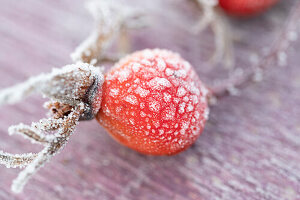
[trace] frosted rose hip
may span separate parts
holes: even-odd
[[[106,74],[103,89],[103,98],[100,112],[96,116],[97,119],[117,141],[133,149],[142,153],[156,155],[170,155],[182,151],[193,144],[202,131],[208,114],[207,99],[207,91],[191,65],[177,54],[170,51],[155,49],[153,50],[145,50],[134,53],[123,59],[118,63]]]

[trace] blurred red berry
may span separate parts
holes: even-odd
[[[170,155],[178,153],[184,150],[194,143],[197,138],[203,130],[208,113],[207,98],[207,91],[191,65],[177,54],[170,51],[155,49],[153,50],[145,50],[134,53],[123,59],[118,63],[106,74],[103,89],[103,97],[101,109],[96,118],[116,140],[128,147],[142,153],[154,155]]]
[[[228,13],[234,15],[242,16],[246,16],[258,14],[264,11],[279,1],[277,0],[219,0],[219,5]]]

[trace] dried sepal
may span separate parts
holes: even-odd
[[[22,136],[26,139],[30,140],[32,144],[47,144],[48,142],[46,137],[48,137],[38,129],[34,127],[26,125],[22,123],[21,124],[9,127],[8,131],[10,135],[17,134]]]
[[[32,153],[22,154],[12,154],[1,151],[0,152],[0,164],[4,165],[8,168],[17,168],[17,167],[21,168],[26,166],[30,163],[36,158],[37,154]]]
[[[11,104],[16,103],[27,97],[33,93],[41,93],[43,96],[59,102],[73,106],[77,105],[78,103],[83,102],[87,104],[91,104],[91,102],[102,101],[99,99],[99,95],[94,94],[98,92],[97,89],[101,87],[104,81],[103,75],[100,69],[86,63],[78,63],[76,64],[68,65],[62,68],[54,68],[51,73],[43,74],[33,77],[26,81],[22,83],[12,87],[0,91],[0,105],[7,104]],[[90,112],[95,113],[99,110],[99,107],[90,108]],[[99,103],[94,105],[100,105]]]
[[[61,125],[63,123],[63,119],[59,118],[58,120],[56,117],[51,117],[53,118],[43,119],[42,119],[38,122],[33,122],[31,126],[38,129],[43,132],[50,132],[58,129]]]
[[[129,43],[127,33],[128,29],[138,28],[142,27],[144,23],[141,12],[133,9],[123,4],[116,4],[115,2],[108,0],[92,0],[87,3],[87,7],[90,12],[93,16],[95,20],[95,27],[93,31],[88,38],[81,43],[75,50],[71,55],[72,60],[75,62],[81,61],[82,62],[94,64],[98,63],[102,61],[114,61],[116,56],[110,56],[107,54],[107,50],[113,43],[117,39],[119,39],[119,45],[121,53],[127,52],[129,47]]]
[[[40,75],[35,77],[32,77],[25,82],[16,85],[12,87],[7,88],[0,91],[0,105],[8,104],[12,104],[16,103],[29,96],[36,91],[36,86],[44,79],[45,75],[43,74]]]
[[[18,193],[22,191],[24,186],[33,175],[48,161],[64,147],[68,141],[75,128],[78,123],[79,119],[85,108],[83,103],[78,104],[68,115],[64,117],[61,125],[53,137],[41,152],[37,154],[36,158],[23,170],[13,182],[12,189],[13,192]]]

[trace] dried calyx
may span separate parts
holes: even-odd
[[[15,155],[0,151],[0,163],[12,168],[28,166],[19,175],[12,185],[12,191],[17,192],[22,191],[23,187],[32,175],[41,167],[53,156],[62,149],[73,132],[79,120],[87,120],[92,119],[99,110],[101,104],[102,86],[104,79],[103,75],[100,69],[88,64],[80,63],[68,65],[60,69],[54,69],[50,74],[44,74],[31,78],[26,82],[5,90],[0,93],[0,104],[11,103],[15,103],[35,92],[37,92],[50,99],[50,101],[45,103],[45,107],[50,110],[50,117],[31,124],[31,126],[20,124],[9,128],[9,133],[22,135],[26,139],[32,140],[31,142],[40,144],[45,146],[43,150],[37,154],[31,153],[27,154]]]
[[[27,81],[10,88],[1,91],[0,96],[0,105],[5,104],[13,104],[25,98],[33,93],[40,93],[44,96],[62,105],[67,105],[72,108],[81,103],[84,103],[85,107],[85,111],[81,117],[81,119],[92,119],[92,115],[96,114],[100,108],[95,102],[99,102],[100,100],[97,95],[102,90],[99,90],[103,82],[103,76],[100,69],[85,63],[76,63],[78,64],[68,65],[60,69],[54,68],[50,74],[43,74],[31,78]]]

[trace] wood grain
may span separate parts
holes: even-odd
[[[43,168],[27,186],[23,194],[15,195],[10,192],[10,184],[19,171],[0,167],[0,200],[76,199],[161,200],[167,199],[180,200],[196,199],[255,200],[300,200],[300,92],[300,77],[299,58],[300,40],[292,42],[287,54],[287,65],[283,67],[278,66],[277,62],[270,62],[262,83],[252,84],[242,90],[239,96],[230,96],[222,98],[211,110],[210,118],[205,130],[193,147],[178,155],[170,157],[154,157],[141,155],[118,144],[94,121],[81,123],[64,151]],[[26,0],[28,1],[1,0],[0,12],[0,89],[24,81],[28,77],[71,63],[69,55],[73,50],[88,34],[92,27],[92,19],[83,7],[84,2],[79,0],[45,1]],[[220,65],[215,66],[206,62],[213,51],[213,36],[209,29],[200,35],[192,35],[189,30],[195,23],[200,13],[192,0],[161,0],[146,1],[130,0],[129,3],[142,9],[151,16],[150,27],[132,32],[132,50],[157,47],[166,48],[177,51],[194,65],[201,78],[209,85],[215,79],[227,77],[227,70]],[[298,0],[285,0],[264,15],[247,19],[229,18],[235,38],[236,65],[244,69],[253,65],[253,58],[261,59],[268,51],[269,47],[281,40],[280,36],[285,25],[300,5]],[[31,145],[20,138],[8,136],[7,131],[9,125],[21,122],[28,123],[39,120],[46,111],[40,108],[44,99],[34,96],[17,105],[2,107],[0,117],[0,149],[14,153],[40,151],[40,147]],[[294,23],[300,23],[300,19]]]

